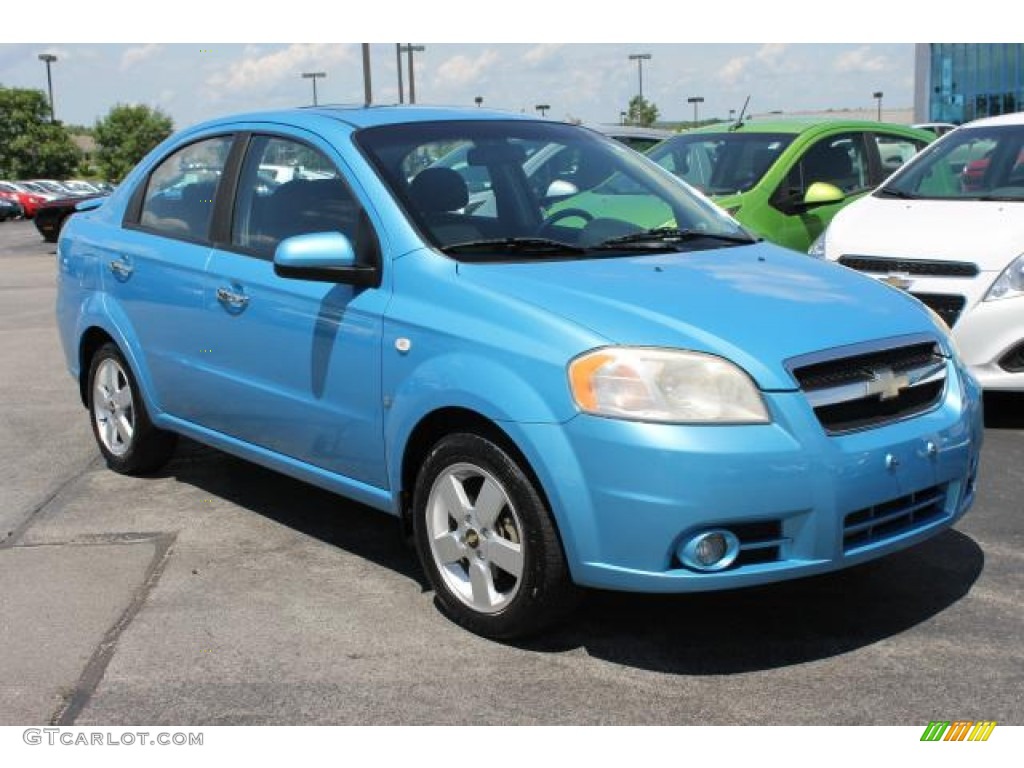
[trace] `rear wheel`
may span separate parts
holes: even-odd
[[[483,636],[508,639],[535,633],[571,613],[578,593],[571,581],[558,536],[540,493],[513,457],[495,442],[475,434],[464,433],[447,436],[434,446],[418,474],[413,501],[415,535],[418,553],[442,610],[456,622]]]
[[[90,365],[88,385],[88,405],[93,433],[102,454],[111,469],[126,474],[138,474],[154,471],[166,463],[174,451],[176,435],[155,428],[150,420],[134,377],[120,350],[112,343],[106,343],[94,354]]]

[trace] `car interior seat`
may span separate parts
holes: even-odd
[[[423,219],[440,246],[480,239],[481,231],[467,221],[462,211],[469,202],[468,186],[460,174],[452,169],[443,167],[430,167],[421,171],[413,178],[408,190],[410,200],[417,214]]]

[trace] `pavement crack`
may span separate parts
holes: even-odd
[[[155,551],[142,583],[120,617],[107,631],[90,658],[77,682],[50,719],[50,726],[70,726],[88,703],[104,676],[122,634],[142,608],[165,569],[177,537],[175,533],[148,534],[106,534],[106,541],[99,541],[105,537],[97,536],[90,543],[119,543],[130,544],[151,541],[155,546]]]
[[[42,512],[60,496],[62,492],[92,469],[101,460],[101,456],[93,456],[77,471],[64,480],[50,493],[46,497],[33,507],[20,523],[12,531],[0,532],[0,550],[13,547],[35,522],[38,515]]]

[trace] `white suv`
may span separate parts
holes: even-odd
[[[811,255],[835,261],[910,292],[940,315],[952,328],[964,360],[986,390],[1024,391],[1024,112],[975,121],[956,130],[928,147],[868,196],[842,210],[809,251]]]

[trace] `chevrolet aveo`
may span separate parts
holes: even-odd
[[[167,460],[181,434],[399,516],[407,526],[442,611],[473,631],[496,638],[536,632],[568,613],[581,586],[645,592],[684,592],[756,585],[848,567],[907,547],[949,528],[972,504],[982,432],[979,388],[962,366],[942,324],[914,298],[852,271],[757,241],[723,211],[650,161],[614,141],[581,127],[480,110],[374,107],[305,109],[220,119],[186,130],[157,147],[101,206],[72,216],[59,242],[57,316],[68,367],[78,383],[100,450],[112,470],[150,472]],[[539,191],[523,174],[529,146],[560,143],[574,154],[573,175]],[[463,176],[434,162],[461,146],[487,183],[495,205],[473,211]],[[629,181],[630,211],[609,199],[607,216],[592,194],[585,210],[573,208],[572,198],[615,176]],[[651,217],[670,226],[644,229]]]

